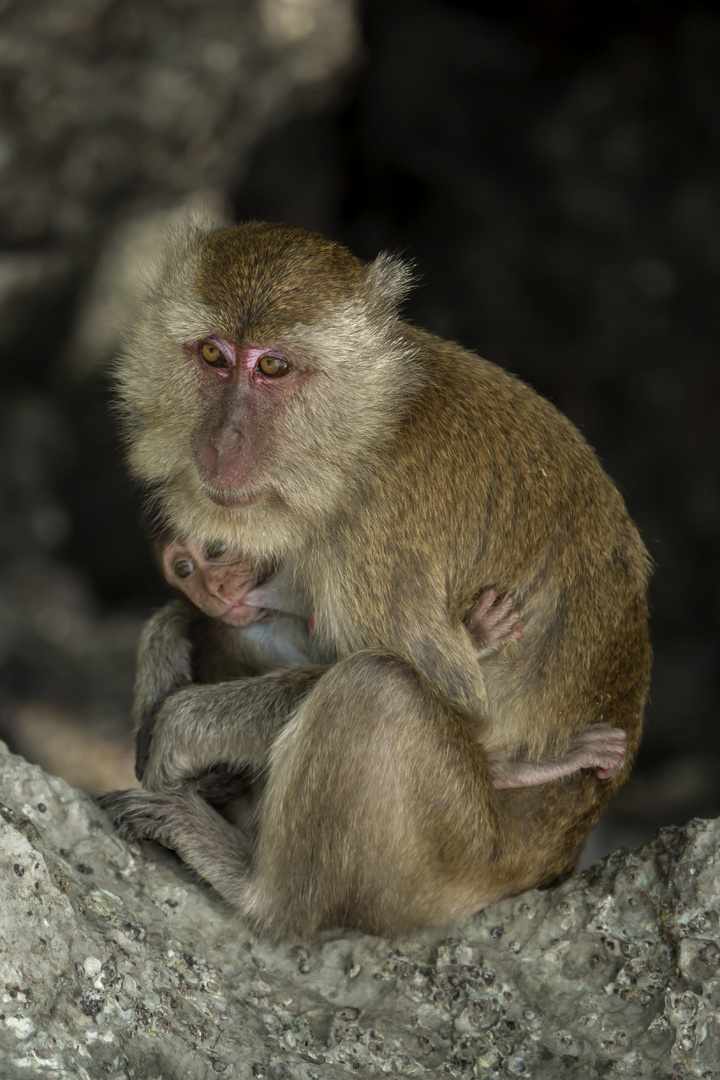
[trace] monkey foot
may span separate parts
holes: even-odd
[[[569,756],[579,762],[577,767],[595,769],[598,779],[610,779],[616,774],[625,762],[627,739],[625,730],[602,723],[597,723],[590,726],[582,732],[575,735],[571,741]]]
[[[239,903],[239,893],[249,865],[250,853],[247,838],[195,793],[171,793],[149,792],[141,788],[108,793],[97,801],[116,826],[121,836],[129,840],[151,839],[175,851],[185,863],[203,877],[231,902]]]
[[[185,823],[189,814],[188,796],[183,794],[149,792],[143,789],[130,789],[106,794],[97,799],[98,804],[110,818],[123,838],[129,840],[152,839],[172,848],[177,828]]]
[[[625,763],[627,737],[624,730],[602,723],[596,723],[573,736],[565,754],[557,758],[543,757],[539,761],[507,760],[489,755],[488,761],[495,789],[505,789],[535,786],[576,774],[583,769],[594,769],[599,780],[611,779]]]

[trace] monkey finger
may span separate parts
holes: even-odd
[[[497,594],[495,590],[491,588],[487,588],[481,592],[476,602],[470,612],[466,620],[466,624],[471,630],[478,625],[484,622],[494,605],[497,598]]]

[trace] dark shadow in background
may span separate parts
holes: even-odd
[[[652,592],[655,672],[648,726],[636,776],[608,816],[602,846],[640,843],[659,825],[717,813],[720,764],[718,642],[720,503],[720,366],[720,15],[711,3],[627,3],[620,13],[595,3],[441,3],[436,0],[377,0],[364,6],[366,59],[333,108],[273,132],[233,195],[238,216],[285,220],[329,233],[368,258],[385,247],[413,258],[420,282],[407,307],[411,319],[461,342],[517,373],[554,401],[581,428],[619,484],[657,565]],[[137,525],[140,504],[125,478],[103,383],[70,393],[44,373],[45,388],[72,421],[76,450],[49,465],[54,489],[69,515],[70,529],[59,554],[84,578],[105,609],[155,604],[164,596]]]
[[[720,746],[717,721],[719,684],[720,392],[720,16],[711,4],[523,4],[379,0],[366,5],[366,62],[338,109],[279,130],[265,143],[235,198],[238,216],[289,220],[333,234],[368,259],[383,247],[409,254],[416,263],[420,282],[407,307],[411,318],[478,351],[517,373],[554,401],[583,430],[623,492],[656,564],[652,593],[655,672],[647,732],[634,781],[618,801],[606,828],[608,842],[639,843],[659,825],[718,813]]]

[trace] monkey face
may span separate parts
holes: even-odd
[[[198,477],[208,497],[220,506],[247,506],[261,499],[272,475],[272,466],[276,458],[277,430],[281,416],[305,382],[314,376],[312,369],[295,364],[271,346],[253,346],[224,337],[213,336],[188,347],[187,353],[197,372],[199,393],[203,399],[205,415],[194,445]]]
[[[150,488],[164,523],[174,535],[192,536],[200,544],[220,535],[251,559],[283,557],[319,519],[347,503],[355,479],[368,475],[368,462],[391,437],[423,377],[393,312],[410,277],[404,265],[384,255],[367,266],[339,245],[301,229],[255,222],[229,229],[209,231],[191,225],[170,240],[153,288],[117,368],[133,474]]]
[[[173,540],[164,546],[160,555],[163,572],[170,585],[184,593],[196,607],[211,618],[218,618],[232,627],[245,627],[262,615],[262,606],[257,603],[249,604],[258,581],[267,576],[267,571],[253,566],[225,552],[225,544],[217,555],[211,548],[204,548],[190,541]]]

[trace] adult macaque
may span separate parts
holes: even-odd
[[[573,869],[589,829],[628,774],[638,743],[650,669],[646,603],[647,555],[617,491],[574,426],[525,384],[475,355],[401,321],[396,308],[409,283],[406,267],[384,254],[368,265],[322,236],[283,226],[254,223],[221,231],[190,225],[174,240],[119,368],[133,473],[152,489],[169,532],[205,546],[220,537],[257,569],[278,566],[313,614],[312,650],[316,661],[254,677],[176,688],[156,711],[143,789],[106,796],[105,806],[126,832],[166,843],[262,929],[306,933],[341,922],[388,934],[462,919],[494,899],[549,882]],[[532,786],[496,790],[493,769],[504,761],[548,771],[592,740],[598,724],[625,732],[625,763],[606,781],[594,769]],[[255,848],[200,795],[203,774],[266,765],[266,781]],[[485,589],[514,599],[524,622],[520,641],[480,657],[466,622]]]

